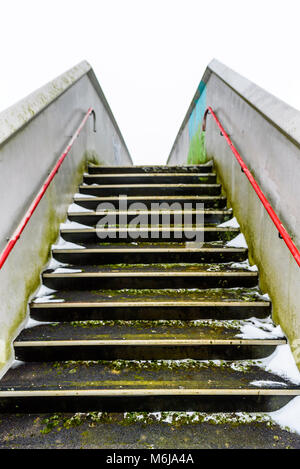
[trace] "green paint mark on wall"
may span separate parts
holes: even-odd
[[[201,82],[198,88],[198,96],[193,109],[190,116],[188,125],[190,142],[188,156],[187,160],[188,164],[201,164],[206,162],[205,138],[205,134],[202,130],[202,121],[206,107],[206,88],[205,83]]]

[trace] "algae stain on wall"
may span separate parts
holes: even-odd
[[[200,132],[200,128],[199,127],[199,132],[196,133],[190,142],[189,151],[187,161],[188,164],[201,164],[206,162],[205,136],[204,132]]]
[[[9,322],[0,321],[0,377],[5,367],[12,359],[14,355],[13,348],[13,341],[21,330],[25,321],[29,310],[28,305],[30,299],[39,286],[41,281],[40,274],[50,259],[51,251],[51,246],[57,239],[59,232],[60,223],[65,222],[68,206],[71,200],[69,193],[74,193],[81,180],[88,161],[99,161],[96,152],[90,151],[85,151],[73,172],[74,172],[68,183],[68,188],[63,196],[61,193],[59,199],[57,199],[57,189],[51,185],[45,195],[39,207],[29,225],[27,230],[36,223],[35,228],[30,228],[35,230],[35,254],[24,247],[25,251],[20,258],[13,259],[14,252],[8,260],[18,265],[18,271],[14,273],[14,265],[12,264],[8,274],[6,276],[8,284],[6,290],[10,292],[9,296],[11,299],[5,307],[5,316],[11,319]],[[26,239],[26,232],[19,241],[18,246],[22,245],[22,240]],[[38,220],[33,220],[36,215]]]
[[[205,83],[201,81],[199,87],[198,86],[199,97],[197,101],[190,116],[188,124],[189,138],[190,140],[187,161],[188,164],[200,164],[206,162],[205,135],[205,134],[202,130],[202,121],[206,108],[206,87]]]

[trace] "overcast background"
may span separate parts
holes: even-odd
[[[279,1],[275,0],[206,0],[4,0],[0,0],[0,42],[1,46],[0,95],[0,112],[84,59],[91,63],[118,123],[135,163],[165,163],[187,109],[208,63],[216,58],[238,72],[296,108],[300,110],[300,71],[299,48],[300,2],[296,0]]]

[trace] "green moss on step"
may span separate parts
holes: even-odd
[[[178,428],[188,425],[193,426],[206,423],[217,426],[226,425],[234,427],[251,423],[257,426],[263,423],[271,428],[275,426],[270,417],[266,414],[236,413],[227,413],[210,414],[198,412],[131,412],[119,413],[97,412],[88,412],[86,413],[76,413],[72,415],[61,414],[61,413],[48,416],[41,420],[44,428],[40,430],[41,434],[45,435],[53,431],[59,432],[63,429],[71,429],[85,424],[84,431],[81,435],[85,440],[89,438],[90,428],[100,425],[118,425],[126,427],[135,426],[145,426],[161,424],[169,427]],[[215,436],[218,437],[217,431]]]
[[[189,300],[210,301],[243,301],[252,302],[260,300],[258,296],[260,292],[256,286],[252,288],[231,288],[199,289],[195,288],[191,289],[133,289],[111,290],[92,290],[91,294],[98,297],[101,296],[107,300],[112,301],[116,300],[137,301],[141,300],[146,302],[160,299],[164,301],[185,301]]]
[[[244,360],[231,363],[233,362],[222,360],[207,360],[184,359],[180,360],[115,360],[111,361],[105,360],[87,360],[75,361],[53,362],[52,367],[57,371],[61,370],[76,369],[76,367],[91,367],[100,365],[105,367],[109,370],[120,371],[154,371],[159,370],[184,371],[200,370],[212,368],[217,369],[232,370],[246,374],[253,366],[253,362]]]
[[[159,327],[167,329],[169,327],[181,329],[198,328],[208,327],[217,332],[225,329],[240,330],[240,322],[236,320],[225,321],[217,320],[196,320],[192,321],[174,320],[89,320],[87,321],[74,321],[69,323],[74,327],[87,328],[112,327],[124,327],[140,329],[151,329]],[[51,325],[54,326],[59,326],[59,323]],[[105,335],[101,335],[103,338]]]

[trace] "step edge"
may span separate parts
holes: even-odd
[[[150,248],[136,248],[122,249],[124,248],[116,249],[92,248],[78,249],[52,249],[52,253],[79,253],[83,254],[92,253],[98,253],[98,252],[102,254],[106,252],[109,253],[167,253],[225,253],[223,252],[232,253],[247,253],[249,248],[223,248],[202,248],[198,249],[188,248]]]
[[[258,277],[258,272],[215,272],[160,272],[155,272],[91,272],[61,273],[47,273],[43,274],[43,278],[76,278],[119,277],[133,277],[131,278],[140,277],[215,277],[235,277]]]
[[[18,341],[14,342],[14,347],[56,347],[101,346],[147,346],[151,347],[160,346],[205,346],[212,345],[220,346],[224,345],[229,346],[241,346],[245,345],[258,346],[271,346],[284,345],[288,342],[283,339],[212,339],[162,339],[113,339],[109,340],[105,339],[75,340],[69,340],[29,341]]]
[[[175,187],[210,187],[208,188],[215,187],[221,187],[221,184],[218,183],[214,184],[208,184],[204,183],[196,184],[186,184],[182,183],[174,184],[146,184],[140,183],[142,184],[116,184],[104,185],[94,184],[80,185],[79,188],[82,189],[87,189],[110,188],[149,188],[147,187],[152,188],[164,187],[168,188]]]
[[[72,308],[76,307],[80,308],[93,307],[125,307],[123,308],[132,307],[162,307],[160,306],[169,307],[203,307],[247,307],[251,306],[258,307],[271,307],[271,301],[242,302],[238,301],[234,302],[195,302],[178,302],[180,301],[172,302],[105,302],[64,302],[56,303],[52,302],[46,303],[31,303],[30,307],[35,309],[42,308]]]
[[[202,164],[181,165],[128,165],[98,165],[90,164],[89,163],[88,168],[102,168],[100,169],[107,168],[114,168],[112,169],[121,168],[161,168],[159,167],[168,168],[176,168],[180,167],[185,168],[209,167],[213,166],[213,162],[209,163],[211,164],[206,163]]]
[[[126,227],[112,227],[108,230],[103,228],[93,228],[95,227],[80,229],[69,229],[63,228],[59,231],[62,233],[91,233],[115,231],[137,232],[154,231],[168,231],[172,232],[177,231],[186,231],[191,232],[202,231],[213,232],[217,231],[226,233],[227,232],[240,232],[240,228],[226,227],[194,227],[196,228],[191,227],[187,228],[188,227],[176,227],[172,226],[168,227],[160,227],[149,225],[146,227],[141,227],[137,228],[128,226]]]
[[[194,200],[200,199],[213,200],[217,199],[218,200],[226,200],[226,197],[221,195],[220,196],[216,195],[202,195],[204,196],[198,195],[176,195],[172,196],[168,195],[164,196],[159,195],[147,196],[148,195],[142,196],[139,195],[135,196],[126,196],[127,200],[135,199],[146,200],[154,200],[163,198],[164,199],[184,199],[182,198]],[[119,198],[116,194],[116,196],[94,196],[90,199],[83,197],[74,197],[73,199],[78,201],[78,200],[86,202],[86,201],[109,200],[119,200]],[[82,187],[87,187],[86,185]]]
[[[262,388],[258,389],[247,388],[241,389],[237,388],[199,389],[173,389],[158,388],[148,389],[132,389],[97,389],[79,390],[75,389],[61,390],[46,390],[14,391],[0,391],[0,398],[15,397],[68,397],[75,396],[82,397],[95,395],[96,396],[102,397],[142,396],[166,396],[179,395],[177,396],[191,395],[195,396],[200,395],[218,395],[222,396],[231,395],[251,395],[258,396],[262,395],[267,396],[300,396],[300,389],[280,389],[276,388],[270,389],[266,389]]]
[[[159,172],[151,173],[145,172],[147,173],[98,173],[100,174],[95,173],[83,174],[84,178],[97,178],[108,177],[112,178],[117,177],[117,178],[146,177],[174,177],[174,178],[179,177],[216,177],[216,172],[200,173],[195,172],[189,173],[169,173]]]
[[[126,214],[130,215],[151,214],[159,214],[163,215],[168,214],[189,214],[220,215],[232,215],[232,210],[194,210],[188,210],[182,209],[180,210],[132,210],[98,211],[100,212],[95,211],[85,212],[86,211],[78,212],[68,212],[68,216],[87,216],[110,215],[115,215]]]

